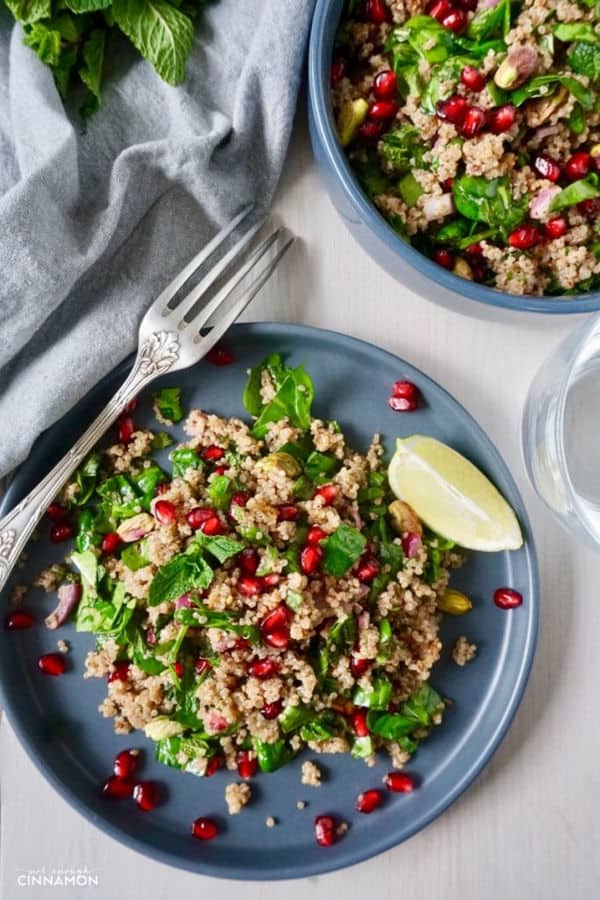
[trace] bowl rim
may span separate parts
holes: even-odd
[[[538,297],[533,295],[509,294],[462,278],[438,265],[400,238],[363,192],[337,139],[329,102],[329,69],[333,38],[331,26],[332,9],[339,0],[317,0],[310,31],[308,59],[309,111],[321,147],[346,199],[377,238],[408,265],[427,278],[454,293],[459,293],[467,299],[502,309],[553,314],[578,314],[600,310],[600,291],[579,296]]]
[[[526,633],[526,648],[521,659],[508,702],[500,712],[487,740],[461,778],[423,815],[412,823],[408,834],[399,841],[396,835],[387,835],[378,841],[374,849],[363,853],[349,852],[300,871],[295,867],[283,867],[275,874],[237,868],[226,872],[205,866],[200,858],[197,863],[174,856],[170,850],[156,847],[150,849],[147,843],[129,834],[124,834],[108,820],[96,815],[93,809],[82,800],[76,790],[62,780],[46,757],[38,753],[26,727],[22,724],[15,705],[0,679],[0,699],[12,728],[25,752],[52,788],[78,813],[105,834],[123,846],[163,863],[198,874],[232,880],[265,882],[304,878],[348,868],[372,858],[409,840],[447,810],[488,764],[504,738],[517,712],[528,684],[537,646],[540,609],[540,577],[535,539],[527,510],[520,490],[502,455],[484,429],[463,404],[439,382],[411,362],[410,367],[452,402],[483,439],[489,452],[497,458],[515,492],[520,505],[519,514],[528,555],[528,621]],[[334,330],[310,325],[284,323],[279,320],[236,324],[233,329],[252,334],[279,333],[285,338],[291,334],[300,337],[332,338],[343,346],[358,346],[377,351],[395,362],[405,360],[394,353],[366,340]],[[115,366],[93,386],[85,396],[41,436],[43,441],[52,440],[75,410],[80,411],[97,399],[117,375],[126,375],[134,359],[131,354]],[[0,503],[0,516],[8,512],[23,497],[23,479],[27,477],[28,457],[15,472]]]

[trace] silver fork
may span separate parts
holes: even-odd
[[[248,258],[199,311],[195,308],[209,289],[236,264],[261,227],[261,223],[251,226],[177,305],[173,306],[174,297],[197,269],[213,255],[233,231],[245,222],[252,208],[248,206],[223,228],[190,262],[161,293],[148,310],[140,324],[137,355],[132,370],[121,387],[73,447],[35,488],[9,513],[0,522],[0,591],[6,582],[32,532],[50,504],[75,470],[107,430],[122,414],[126,406],[143,389],[159,376],[188,367],[198,362],[220,339],[266,282],[295,238],[284,229],[275,229],[258,245]],[[276,243],[277,251],[246,287],[230,308],[216,315],[242,282],[258,265],[260,261]],[[201,331],[212,318],[212,329],[203,336]]]

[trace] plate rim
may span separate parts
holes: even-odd
[[[238,323],[231,327],[234,332],[245,331],[260,336],[261,332],[308,338],[314,335],[331,339],[342,345],[358,345],[371,352],[375,351],[396,364],[409,366],[427,382],[431,383],[457,407],[483,439],[501,466],[521,505],[520,521],[525,535],[524,545],[527,549],[530,590],[527,607],[528,623],[524,639],[525,649],[511,693],[510,698],[485,744],[464,774],[428,812],[411,822],[403,838],[391,831],[363,852],[353,848],[345,855],[328,858],[324,853],[321,863],[303,867],[284,865],[273,871],[262,873],[242,867],[225,870],[209,863],[201,856],[193,861],[161,848],[152,847],[129,833],[125,833],[106,819],[98,817],[70,786],[57,775],[21,725],[17,711],[4,690],[2,664],[0,659],[0,704],[23,750],[52,788],[79,814],[113,840],[149,858],[175,868],[210,877],[232,880],[266,882],[296,879],[325,874],[354,866],[406,842],[440,816],[463,794],[489,762],[504,738],[516,714],[527,686],[536,650],[539,627],[540,585],[538,558],[529,516],[519,488],[506,462],[487,433],[461,402],[433,378],[404,358],[369,341],[333,330],[310,325],[269,320]],[[79,405],[86,406],[115,376],[126,375],[135,357],[133,352],[111,369],[78,401],[36,439],[36,444],[47,439]],[[22,470],[30,460],[31,452],[11,476],[7,489],[0,501],[0,518],[22,499]]]

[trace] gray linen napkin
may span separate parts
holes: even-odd
[[[22,35],[0,3],[0,476],[25,458],[35,438],[134,348],[141,311],[207,239],[210,234],[249,199],[268,206],[280,174],[289,137],[313,0],[221,0],[207,8],[182,87],[168,87],[124,42],[105,84],[103,106],[83,131],[80,120],[65,114],[50,73],[22,43]]]

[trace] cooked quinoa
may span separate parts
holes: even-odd
[[[245,782],[240,783],[232,783],[227,785],[225,792],[225,799],[227,806],[229,815],[234,815],[239,814],[245,805],[247,805],[251,798],[251,787]]]
[[[475,658],[477,651],[477,645],[469,641],[463,634],[455,642],[452,652],[452,658],[455,663],[462,667]]]
[[[451,3],[447,0],[385,0],[375,5],[351,2],[338,32],[332,68],[332,100],[341,141],[366,193],[395,230],[421,252],[457,274],[513,294],[545,295],[575,294],[600,288],[600,105],[597,88],[600,77],[600,31],[596,5],[590,0],[525,0],[521,4],[505,0]]]
[[[221,765],[247,779],[255,770],[274,771],[305,749],[318,753],[349,753],[373,766],[377,751],[388,751],[394,766],[401,767],[433,727],[441,723],[444,703],[428,680],[441,651],[438,600],[447,587],[450,571],[462,561],[450,543],[427,531],[411,508],[392,497],[388,483],[383,448],[377,434],[365,454],[348,445],[339,423],[312,418],[313,383],[303,368],[290,369],[276,353],[250,372],[244,395],[248,422],[193,408],[184,422],[186,441],[170,451],[170,473],[151,460],[151,432],[134,431],[131,441],[92,454],[75,477],[72,510],[76,525],[75,549],[62,572],[77,588],[76,627],[97,635],[97,647],[87,655],[85,677],[107,679],[107,694],[99,709],[119,734],[141,729],[154,743],[159,761],[202,777]],[[227,786],[226,800],[232,815],[250,800],[250,789],[245,782]],[[302,784],[318,786],[322,772],[313,760],[302,766]]]

